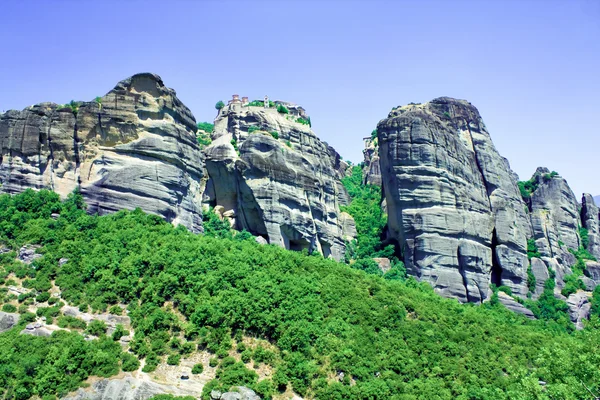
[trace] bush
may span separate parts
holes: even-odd
[[[100,336],[105,334],[107,330],[107,327],[104,321],[98,320],[92,320],[88,325],[86,331],[88,334],[96,336]]]
[[[7,303],[2,306],[2,311],[4,312],[11,313],[15,313],[17,310],[16,306]]]
[[[122,336],[127,336],[131,333],[127,330],[123,328],[125,327],[121,324],[117,324],[115,328],[115,330],[112,335],[112,339],[115,341],[120,340]]]
[[[530,260],[535,257],[536,258],[541,258],[541,254],[539,252],[535,239],[531,238],[527,240],[527,255]]]
[[[109,310],[109,313],[115,315],[122,315],[123,311],[123,310],[120,306],[116,305],[112,306],[111,306]]]
[[[271,131],[270,133],[273,138],[275,139],[279,139],[279,133],[276,131]]]
[[[248,129],[248,133],[250,134],[255,132],[258,131],[263,130],[260,127],[256,126],[249,126]]]
[[[36,302],[41,303],[48,301],[50,298],[50,293],[48,292],[41,292],[36,298]]]
[[[298,117],[296,120],[296,122],[301,123],[299,124],[310,125],[309,121],[305,119],[301,118],[303,117]]]
[[[218,110],[220,110],[225,107],[225,103],[223,101],[219,101],[215,104],[215,108]]]
[[[241,354],[241,359],[244,363],[248,363],[251,361],[252,357],[252,351],[248,349],[245,349]]]
[[[278,105],[277,107],[277,111],[281,114],[288,114],[289,112],[289,111],[286,107],[282,105]]]
[[[181,357],[179,354],[172,354],[168,356],[167,360],[167,364],[170,365],[179,365]]]
[[[124,353],[121,357],[122,365],[122,370],[126,372],[130,372],[138,370],[140,366],[140,363],[138,359],[133,355],[128,353]]]
[[[201,374],[204,370],[203,364],[199,363],[193,366],[191,373],[194,374]]]
[[[209,366],[212,367],[216,367],[219,363],[219,362],[218,358],[214,357],[209,360]]]

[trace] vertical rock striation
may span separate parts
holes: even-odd
[[[210,177],[205,195],[205,201],[228,219],[236,229],[244,229],[286,249],[316,251],[339,260],[343,257],[345,249],[344,240],[355,236],[354,225],[351,216],[340,212],[340,206],[348,202],[347,194],[338,178],[343,172],[343,166],[337,163],[339,156],[332,154],[327,145],[319,140],[308,125],[298,122],[298,116],[278,113],[276,109],[243,105],[233,102],[221,110],[215,122],[212,144],[205,149],[207,171]]]
[[[506,160],[498,154],[476,108],[466,101],[447,98],[439,98],[424,104],[413,104],[394,109],[377,127],[382,181],[387,203],[390,234],[400,243],[407,270],[410,274],[430,283],[443,295],[464,301],[481,302],[490,296],[490,284],[507,285],[517,296],[527,295],[527,268],[529,264],[526,253],[527,238],[532,234],[525,204],[520,196],[515,177]]]
[[[71,107],[45,102],[19,111],[9,111],[0,117],[0,173],[1,191],[5,193],[17,193],[29,188],[54,190],[64,197],[77,188],[82,192],[91,212],[105,213],[139,207],[147,212],[159,215],[175,224],[181,224],[196,232],[202,230],[201,213],[202,183],[204,175],[202,155],[195,138],[195,120],[189,109],[178,99],[174,90],[165,87],[160,77],[149,73],[141,73],[119,82],[113,90],[96,101],[75,104]]]

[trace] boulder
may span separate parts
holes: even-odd
[[[195,232],[202,231],[201,212],[201,197],[204,166],[202,154],[196,140],[196,125],[192,113],[177,97],[175,91],[166,87],[159,76],[142,72],[120,82],[97,102],[82,102],[70,107],[49,103],[41,103],[21,111],[11,110],[0,116],[0,193],[18,193],[28,188],[54,190],[64,198],[78,187],[91,213],[105,214],[123,209],[133,210],[138,207],[147,212],[158,215],[175,224],[181,224]]]
[[[18,260],[26,264],[31,264],[34,260],[42,257],[42,255],[37,253],[36,254],[37,249],[41,247],[42,246],[36,245],[24,245],[19,251]]]
[[[508,309],[516,313],[521,314],[530,319],[536,319],[532,311],[513,299],[512,297],[507,294],[503,292],[499,291],[498,294],[498,299],[500,303],[504,305]]]
[[[576,325],[576,329],[580,330],[584,328],[583,323],[583,319],[589,319],[591,307],[591,303],[590,300],[591,294],[581,291],[572,294],[568,297],[566,301],[569,308],[569,314],[571,321]]]
[[[319,140],[308,125],[298,122],[296,116],[280,114],[276,109],[241,105],[232,103],[219,111],[212,136],[212,144],[204,150],[209,178],[204,195],[204,202],[222,211],[221,215],[227,218],[234,228],[240,230],[244,229],[255,235],[267,239],[268,243],[278,245],[287,249],[315,251],[338,260],[343,258],[345,250],[344,240],[352,236],[350,215],[341,215],[340,206],[348,203],[348,196],[340,181],[340,176],[344,173],[337,153],[333,154],[328,145]]]
[[[413,104],[395,108],[377,127],[382,184],[387,206],[389,233],[400,245],[408,274],[430,283],[438,293],[461,301],[480,302],[491,296],[490,284],[509,286],[515,295],[525,297],[527,293],[527,270],[529,263],[526,252],[527,239],[532,232],[525,205],[518,190],[515,174],[511,171],[507,160],[498,153],[476,108],[466,101],[443,97],[424,104]]]
[[[387,272],[391,269],[391,261],[387,258],[373,258],[373,260],[377,263],[379,268],[381,271],[381,272],[385,274]]]
[[[12,328],[17,325],[20,318],[20,315],[16,313],[8,313],[0,311],[0,333],[4,332],[11,329]]]

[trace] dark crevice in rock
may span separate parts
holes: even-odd
[[[460,274],[462,278],[463,284],[465,291],[466,301],[469,302],[471,301],[468,288],[468,279],[466,275],[465,265],[463,265],[462,260],[462,258],[460,252],[460,245],[457,249],[457,259],[458,269]]]
[[[492,257],[491,283],[496,285],[498,287],[502,285],[502,268],[499,261],[496,249],[498,245],[498,241],[496,231],[494,228],[492,235],[492,245],[491,243]]]

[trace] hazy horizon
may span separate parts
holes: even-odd
[[[73,99],[88,101],[111,90],[117,82],[139,72],[157,72],[200,121],[212,121],[215,115],[214,104],[219,100],[227,101],[233,93],[259,99],[265,96],[304,105],[312,120],[315,133],[353,163],[362,161],[363,140],[394,106],[446,96],[469,100],[479,109],[496,147],[524,181],[541,165],[565,176],[579,200],[582,192],[600,195],[600,183],[595,177],[593,161],[600,143],[599,133],[594,116],[598,115],[596,96],[600,91],[600,2],[590,0],[574,1],[407,2],[399,1],[306,1],[302,2],[250,1],[177,1],[167,4],[157,1],[102,2],[88,3],[69,1],[8,1],[1,5],[6,22],[0,26],[0,34],[7,57],[0,67],[0,110],[19,109],[45,101],[65,103]]]

